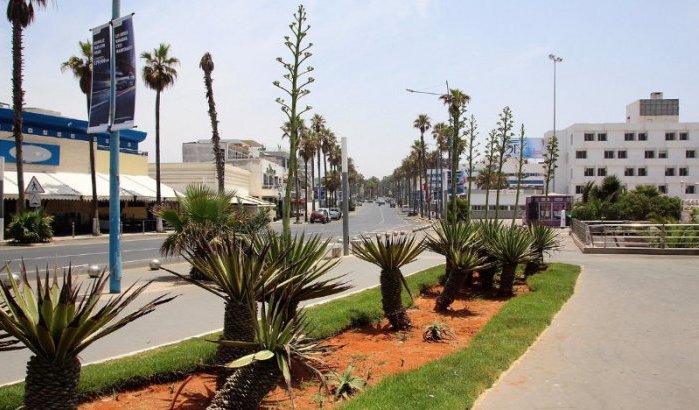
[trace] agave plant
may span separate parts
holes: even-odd
[[[150,282],[137,286],[133,284],[123,293],[100,303],[108,276],[104,271],[87,288],[85,293],[81,295],[82,285],[76,285],[70,268],[64,271],[60,285],[56,270],[51,276],[47,268],[43,282],[37,270],[36,289],[32,288],[27,276],[26,268],[22,266],[20,282],[9,275],[9,285],[0,282],[0,294],[5,307],[0,309],[0,328],[8,336],[0,336],[7,341],[0,346],[0,351],[18,348],[9,337],[16,339],[34,354],[28,362],[25,383],[24,406],[28,409],[77,409],[79,381],[81,366],[78,356],[82,351],[96,341],[112,333],[131,322],[153,311],[156,307],[173,299],[167,295],[160,295],[140,308],[117,319],[125,308],[146,289]]]
[[[486,261],[486,257],[480,256],[477,250],[465,246],[459,249],[454,248],[450,251],[448,257],[452,266],[454,271],[445,284],[443,290],[436,300],[435,305],[435,310],[440,311],[446,311],[453,302],[460,291],[465,279],[474,273],[474,271],[481,271],[491,265]]]
[[[161,247],[161,253],[165,256],[180,255],[186,253],[198,254],[204,252],[200,248],[200,244],[224,240],[235,232],[239,224],[239,217],[231,206],[236,194],[232,192],[220,193],[204,185],[188,185],[183,196],[177,198],[177,207],[166,207],[156,210],[155,214],[166,222],[175,231],[166,238]],[[190,273],[195,279],[201,279],[200,273],[193,266]]]
[[[445,256],[446,262],[445,276],[443,281],[445,284],[453,270],[448,255],[451,249],[462,247],[464,243],[468,241],[472,231],[470,228],[474,225],[460,221],[452,222],[442,220],[434,226],[434,233],[427,236],[425,243],[426,248],[441,255]]]
[[[402,288],[404,287],[412,299],[408,285],[401,271],[401,267],[415,260],[423,250],[423,240],[417,240],[415,236],[377,236],[376,241],[366,237],[362,236],[359,244],[353,243],[353,253],[361,259],[381,267],[380,284],[383,311],[391,326],[395,330],[405,330],[411,327],[411,323],[401,299]]]
[[[533,242],[527,230],[520,227],[512,225],[501,229],[493,241],[488,243],[488,250],[489,254],[498,259],[502,265],[502,270],[499,285],[499,293],[502,295],[511,295],[513,291],[514,280],[518,264],[528,262],[535,258],[536,254],[532,246]]]
[[[253,342],[255,337],[257,310],[256,300],[264,299],[267,290],[272,288],[274,284],[285,285],[277,280],[280,270],[281,261],[273,262],[267,260],[269,245],[258,247],[252,246],[249,237],[234,236],[217,243],[203,243],[197,249],[188,251],[184,258],[204,277],[205,281],[194,279],[165,268],[162,269],[194,284],[224,300],[225,306],[222,340],[231,340],[247,342]],[[244,347],[221,344],[218,347],[214,361],[219,364],[228,363],[251,352]],[[218,379],[219,388],[230,372],[222,371]]]
[[[288,303],[284,298],[271,297],[261,304],[260,320],[256,323],[254,341],[218,340],[221,345],[245,349],[252,352],[228,364],[232,368],[237,369],[217,392],[208,409],[213,410],[257,410],[264,398],[282,379],[291,395],[292,403],[294,398],[291,390],[292,370],[294,364],[306,367],[324,384],[323,375],[319,369],[326,366],[317,356],[328,350],[320,346],[320,341],[304,337],[309,328],[309,321],[301,311],[290,319]]]
[[[306,238],[305,234],[288,236],[269,231],[266,235],[258,237],[270,249],[266,254],[267,262],[271,264],[280,264],[281,270],[276,279],[285,286],[276,286],[270,290],[270,295],[277,295],[283,291],[286,298],[288,298],[289,317],[294,317],[300,303],[309,300],[341,293],[351,288],[348,282],[342,281],[345,275],[330,277],[325,277],[340,261],[336,259],[323,259],[329,247],[330,240],[322,240],[318,234]]]
[[[353,369],[353,365],[348,365],[343,374],[335,371],[332,371],[325,374],[328,383],[334,391],[334,400],[337,401],[341,399],[349,400],[351,396],[362,390],[367,384],[366,380],[359,376],[352,374]]]
[[[492,219],[487,220],[482,220],[476,223],[477,228],[479,232],[479,237],[481,241],[481,249],[480,254],[486,257],[486,261],[489,265],[479,271],[479,283],[482,290],[488,291],[492,289],[494,285],[494,278],[500,267],[498,259],[489,252],[491,245],[496,239],[504,228],[503,224],[500,220]]]
[[[553,228],[539,224],[530,224],[527,229],[533,242],[532,247],[536,254],[535,258],[528,262],[525,269],[525,275],[529,276],[545,268],[544,259],[544,254],[549,254],[554,251],[560,249],[561,244],[557,237],[557,233]]]
[[[441,342],[445,340],[452,340],[456,338],[456,336],[447,324],[439,322],[435,322],[425,328],[423,332],[423,340],[427,342]]]

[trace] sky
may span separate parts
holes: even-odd
[[[471,98],[467,115],[475,115],[479,125],[479,139],[484,140],[505,105],[512,109],[517,129],[524,122],[528,137],[540,137],[553,126],[553,63],[547,58],[551,52],[564,59],[557,66],[557,125],[561,128],[576,123],[624,122],[626,105],[655,91],[663,91],[666,98],[680,98],[680,121],[699,121],[699,1],[558,1],[374,0],[311,0],[306,2],[312,56],[308,61],[316,78],[302,104],[314,107],[307,117],[319,112],[337,136],[348,138],[348,150],[362,175],[379,177],[390,174],[407,154],[420,132],[411,125],[418,114],[428,114],[433,123],[447,120],[447,111],[435,95],[406,93],[406,88],[441,93],[448,86],[464,90]],[[274,100],[283,93],[271,84],[285,74],[276,57],[291,57],[283,42],[299,3],[285,0],[238,1],[234,0],[121,0],[121,14],[134,13],[137,52],[151,51],[161,43],[171,44],[171,54],[181,61],[177,83],[161,96],[161,153],[163,162],[181,162],[182,143],[211,137],[202,73],[197,64],[207,50],[214,59],[214,91],[222,139],[255,139],[270,148],[288,145],[279,128],[286,118]],[[89,39],[89,29],[105,23],[111,16],[111,0],[55,0],[37,13],[35,21],[25,32],[25,78],[26,106],[53,109],[68,117],[85,118],[85,100],[73,75],[60,72],[59,64],[78,52],[78,41]],[[155,93],[138,81],[136,125],[149,134],[141,149],[149,152],[149,161],[154,163]],[[11,27],[4,17],[0,26],[0,102],[11,102]]]

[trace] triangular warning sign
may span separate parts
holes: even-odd
[[[36,194],[45,193],[45,192],[43,188],[35,176],[33,176],[30,181],[25,190],[25,193],[30,194]]]

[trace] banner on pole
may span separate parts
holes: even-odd
[[[134,127],[135,104],[137,75],[136,68],[136,53],[134,41],[133,16],[131,15],[117,19],[112,22],[114,39],[115,55],[115,75],[116,97],[114,116],[111,129],[114,130],[129,129]]]
[[[96,133],[108,131],[109,126],[109,120],[111,108],[110,103],[110,74],[111,32],[109,23],[92,29],[93,70],[90,100],[89,121],[87,133]]]

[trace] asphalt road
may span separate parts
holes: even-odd
[[[38,267],[41,271],[47,267],[65,267],[72,265],[79,273],[84,272],[89,265],[94,264],[104,267],[108,264],[108,234],[95,239],[65,240],[56,241],[51,244],[27,247],[7,246],[0,247],[0,262],[9,263],[14,272],[18,271],[23,259],[29,271],[33,271]],[[350,236],[395,230],[409,230],[416,227],[416,223],[407,219],[396,209],[370,203],[360,207],[350,214]],[[122,242],[122,264],[124,269],[146,266],[150,260],[156,258],[163,259],[159,249],[166,235],[126,236]],[[322,234],[324,237],[341,239],[342,234],[342,221],[335,221],[325,224],[311,224],[305,223],[295,224],[292,219],[292,233]],[[281,220],[270,224],[273,229],[281,232]],[[169,258],[165,263],[178,262],[180,258]]]

